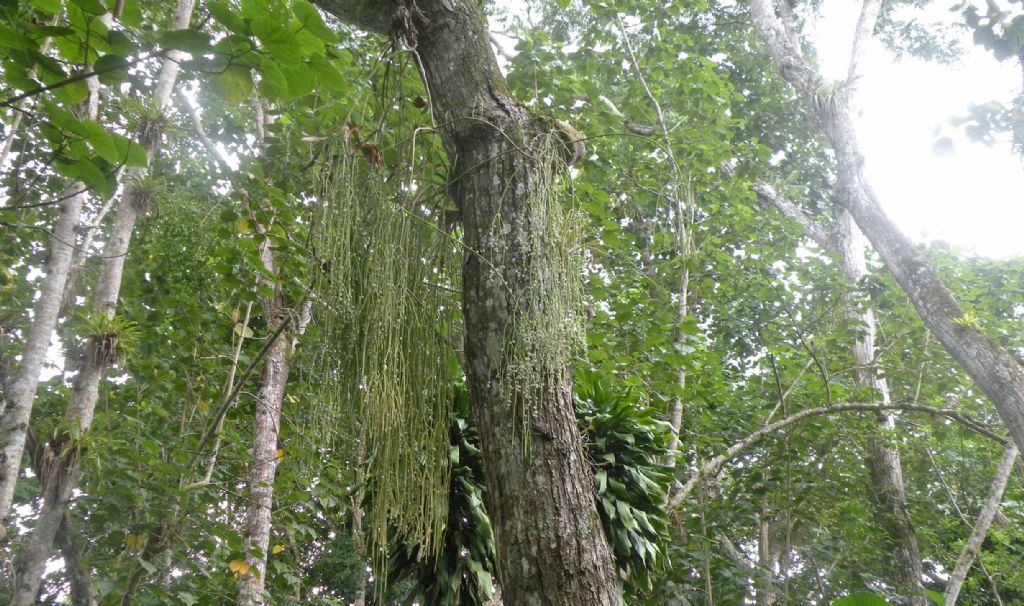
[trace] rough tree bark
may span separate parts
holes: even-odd
[[[43,506],[16,566],[16,594],[14,604],[18,606],[33,604],[41,584],[46,562],[53,550],[54,542],[67,511],[77,479],[77,461],[74,440],[90,427],[98,399],[100,380],[115,359],[111,354],[85,355],[77,362],[78,372],[74,380],[69,404],[64,418],[73,435],[67,434],[47,442],[42,455],[40,482],[43,492]],[[125,261],[136,221],[147,205],[146,192],[140,185],[149,172],[144,166],[130,169],[117,206],[117,216],[104,248],[102,264],[93,293],[93,313],[113,318],[116,310]],[[163,135],[163,111],[170,102],[184,53],[170,50],[161,65],[152,100],[158,117],[152,121],[142,120],[137,140],[146,152],[147,163],[151,163],[155,157]],[[180,30],[188,27],[195,0],[177,0],[169,29]],[[95,335],[94,339],[107,340],[107,335]]]
[[[7,533],[15,486],[20,469],[31,415],[46,356],[57,324],[66,283],[74,252],[77,234],[87,190],[87,186],[79,182],[70,182],[63,188],[57,221],[53,231],[50,253],[37,300],[33,309],[32,322],[25,336],[21,359],[5,395],[3,415],[0,419],[0,539]],[[94,120],[97,116],[99,104],[99,83],[96,77],[86,79],[90,95],[78,110],[81,117]]]
[[[998,510],[1014,464],[1017,458],[1018,450],[1014,445],[1010,445],[1005,450],[992,482],[987,501],[980,512],[974,526],[959,555],[958,560],[951,574],[944,593],[944,606],[955,606],[962,586],[987,534],[989,528]]]
[[[497,66],[479,3],[472,0],[420,0],[415,3],[360,0],[319,0],[320,7],[355,25],[379,31],[395,26],[421,68],[447,153],[454,164],[450,192],[462,215],[466,247],[463,271],[463,305],[468,383],[474,418],[479,429],[488,490],[488,510],[494,524],[503,601],[518,606],[615,606],[619,599],[614,565],[595,507],[591,475],[575,422],[570,382],[551,384],[531,395],[535,412],[529,420],[530,447],[522,447],[522,420],[510,405],[525,394],[507,392],[502,381],[502,352],[523,313],[516,302],[529,281],[525,269],[530,258],[528,203],[537,186],[543,160],[524,152],[537,134],[552,131],[552,122],[534,116],[511,96]]]
[[[911,301],[924,323],[944,347],[991,399],[1019,448],[1024,444],[1024,367],[1019,360],[983,332],[971,315],[967,315],[921,252],[888,218],[867,182],[862,169],[863,157],[860,151],[849,106],[840,93],[823,100],[819,89],[824,79],[804,60],[798,41],[775,13],[770,0],[750,0],[750,9],[754,26],[783,77],[814,106],[822,109],[817,112],[822,131],[828,138],[835,153],[838,171],[837,199],[846,207]]]

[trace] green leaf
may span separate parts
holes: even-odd
[[[892,606],[891,604],[876,594],[866,591],[860,591],[834,601],[831,606]]]
[[[29,39],[13,28],[4,23],[0,22],[0,47],[10,48],[20,50],[28,50],[28,45]]]
[[[140,565],[150,574],[154,574],[157,572],[157,568],[151,563],[141,558],[136,558]]]
[[[925,588],[925,592],[932,601],[938,606],[945,606],[945,598],[943,594],[937,591],[932,590]]]
[[[252,30],[260,41],[262,48],[268,52],[272,58],[289,67],[302,61],[302,55],[299,49],[299,45],[294,34],[283,24],[268,17],[261,16],[251,19]]]
[[[238,65],[231,65],[221,73],[214,75],[211,79],[214,88],[219,95],[229,102],[238,104],[244,102],[251,96],[253,83],[248,69]]]
[[[60,174],[72,180],[80,182],[103,197],[108,198],[113,195],[116,184],[94,163],[88,160],[70,161],[61,159],[54,163],[55,170]]]
[[[123,24],[130,27],[139,27],[142,23],[143,16],[141,6],[139,0],[123,0],[123,6],[121,15],[119,21]]]
[[[109,86],[113,86],[118,84],[128,78],[127,63],[124,57],[112,54],[106,54],[99,58],[95,63],[93,69],[99,74],[98,78],[100,82]]]
[[[72,2],[83,10],[83,12],[95,15],[102,15],[108,12],[108,9],[98,0],[72,0]]]
[[[312,92],[315,83],[315,79],[312,71],[308,65],[301,63],[283,71],[288,84],[288,88],[289,98],[296,98],[304,96]]]
[[[329,91],[334,93],[343,94],[349,90],[349,83],[342,75],[340,71],[325,57],[319,54],[315,54],[310,57],[309,64],[313,71],[317,84]]]
[[[84,120],[83,125],[87,127],[89,133],[86,139],[96,154],[111,164],[120,164],[121,160],[118,154],[117,148],[113,141],[112,134],[97,123]]]
[[[55,14],[61,11],[61,0],[31,0],[30,4],[37,9],[51,14]]]
[[[251,32],[250,29],[244,20],[231,6],[224,2],[213,1],[207,3],[207,7],[216,21],[222,25],[228,30],[233,33],[245,36],[249,36]]]
[[[179,50],[195,54],[200,54],[210,50],[212,37],[208,34],[194,30],[187,29],[185,30],[177,30],[165,32],[159,37],[158,42],[161,47]]]
[[[292,11],[296,18],[307,31],[321,40],[327,43],[332,44],[338,42],[337,37],[331,29],[326,26],[318,10],[306,0],[295,0],[292,5]]]
[[[289,81],[284,72],[273,60],[265,59],[261,61],[260,72],[261,79],[259,85],[260,92],[269,99],[287,99],[289,96]]]

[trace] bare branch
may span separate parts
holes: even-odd
[[[859,75],[859,65],[863,57],[867,43],[871,38],[877,22],[881,4],[880,0],[864,0],[856,28],[851,50],[847,79],[847,84],[852,84]]]
[[[972,530],[959,555],[958,560],[952,573],[944,594],[946,606],[955,606],[962,585],[978,553],[1001,502],[1013,465],[1017,458],[1018,452],[1017,448],[1011,444],[1005,450],[993,480],[986,503],[982,509]]]
[[[785,27],[775,13],[770,0],[750,0],[750,9],[752,20],[773,59],[784,78],[801,93],[812,96],[822,80],[821,76],[806,62],[796,40],[790,39]]]
[[[820,222],[812,218],[797,205],[778,192],[773,186],[762,180],[757,180],[752,184],[751,188],[760,198],[770,204],[782,213],[798,222],[804,229],[805,233],[821,247],[830,250],[835,248],[833,234]]]
[[[798,412],[773,423],[766,425],[730,446],[725,452],[710,459],[700,467],[669,501],[670,509],[676,509],[687,498],[699,482],[716,475],[727,462],[743,451],[776,432],[805,419],[845,412],[869,412],[876,413],[887,410],[913,412],[918,412],[945,417],[958,422],[974,432],[1002,444],[1007,444],[1007,439],[995,433],[979,421],[962,412],[949,409],[941,409],[922,405],[904,404],[850,403],[809,409]]]
[[[315,5],[345,22],[366,30],[384,34],[391,27],[395,10],[395,2],[391,0],[313,0]]]

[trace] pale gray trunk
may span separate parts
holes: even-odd
[[[243,548],[249,567],[249,572],[239,579],[238,602],[239,606],[256,606],[264,604],[263,596],[271,523],[274,480],[279,459],[277,450],[282,404],[289,372],[288,349],[288,339],[280,338],[271,346],[264,363],[259,389],[256,396],[256,410],[252,457],[249,465],[248,494],[243,535]],[[267,315],[276,329],[287,311],[278,298],[267,305]]]
[[[113,361],[112,355],[85,355],[81,358],[65,417],[66,425],[74,434],[47,442],[43,460],[53,462],[42,467],[43,505],[38,519],[22,551],[17,568],[17,605],[30,605],[38,591],[46,563],[52,551],[55,537],[66,512],[76,482],[77,460],[74,450],[74,440],[89,428],[95,411],[101,378]],[[148,202],[138,186],[148,173],[146,168],[138,167],[130,170],[117,207],[117,216],[105,246],[102,264],[93,296],[93,312],[112,318],[115,314],[124,267],[135,223],[139,214]],[[183,53],[171,50],[162,63],[152,100],[161,115],[170,100],[176,82]],[[155,158],[163,133],[163,117],[151,122],[143,121],[137,141],[145,149],[148,165]],[[176,30],[188,28],[195,0],[178,0],[169,29]]]
[[[1014,445],[1010,445],[1005,450],[993,479],[987,500],[980,512],[973,528],[959,555],[958,560],[951,574],[944,594],[945,606],[955,606],[964,581],[981,547],[990,526],[998,510],[1014,464],[1018,454],[1018,450]]]
[[[863,175],[863,156],[860,152],[850,111],[839,94],[819,114],[823,131],[829,138],[837,160],[839,182],[836,196],[849,211],[911,301],[924,323],[944,347],[991,399],[1019,448],[1024,444],[1024,368],[1014,356],[984,333],[973,316],[966,315],[925,257],[909,239],[899,231],[882,209]],[[797,39],[788,35],[768,0],[751,0],[750,9],[753,23],[783,77],[809,101],[814,101],[823,79],[804,60]]]
[[[72,606],[98,606],[92,582],[91,573],[84,561],[83,552],[83,538],[73,523],[70,514],[66,512],[57,540],[65,564],[66,574],[70,588],[70,596]]]
[[[23,111],[24,103],[19,102],[15,107],[4,143],[0,152],[0,172],[4,171],[7,166],[15,136],[19,129],[23,118]]]
[[[12,110],[12,115],[4,143],[0,152],[0,173],[6,170],[15,137],[20,127],[23,120],[26,103],[25,98],[15,104]],[[38,52],[42,55],[46,54],[52,42],[52,38],[48,37],[41,44]],[[55,26],[58,22],[59,16],[55,15],[49,23],[50,26]],[[31,75],[35,78],[35,70],[31,70]]]
[[[887,435],[893,425],[890,413],[879,411],[873,433],[867,438],[866,455],[871,481],[867,491],[876,519],[888,535],[890,564],[887,577],[902,603],[912,606],[932,606],[921,584],[923,572],[917,539],[907,510],[901,463],[898,451]],[[859,314],[854,306],[857,298],[851,297],[850,318],[856,322],[861,333],[853,345],[855,388],[873,388],[879,395],[882,404],[889,405],[889,393],[886,380],[877,374],[874,357],[876,353],[875,341],[876,329],[873,309],[867,305]],[[867,274],[865,251],[860,233],[846,209],[837,208],[837,240],[844,277],[851,287],[856,287]]]
[[[248,496],[245,507],[245,526],[243,532],[243,550],[250,570],[240,578],[237,604],[241,606],[263,606],[264,600],[265,578],[272,518],[273,486],[279,460],[277,447],[280,430],[281,411],[289,373],[289,357],[293,342],[286,338],[278,338],[267,352],[256,397],[255,426],[248,482]],[[274,297],[264,299],[264,313],[270,327],[277,331],[282,325],[288,311],[279,288],[272,282],[261,276],[258,280],[260,285],[275,292]],[[264,126],[270,122],[262,102],[256,99],[257,141],[262,153],[264,149]],[[278,276],[273,250],[268,240],[261,251],[261,260],[268,276]],[[303,306],[303,315],[295,334],[301,334],[308,320],[309,306]]]
[[[64,290],[73,256],[78,228],[86,195],[86,185],[72,181],[63,188],[57,221],[53,233],[49,257],[37,300],[33,309],[32,321],[25,337],[21,360],[5,395],[3,415],[0,419],[0,539],[4,536],[8,528],[15,487],[19,472],[32,410],[46,357],[58,321]],[[98,96],[99,84],[97,78],[88,78],[89,97],[79,112],[86,118],[95,119],[98,112]]]

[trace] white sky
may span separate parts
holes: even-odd
[[[994,99],[1008,102],[1022,85],[1020,64],[1015,61],[997,62],[991,54],[973,45],[966,31],[962,46],[967,52],[958,65],[945,66],[914,59],[896,60],[879,45],[871,47],[865,57],[855,99],[862,109],[858,124],[867,175],[887,212],[908,235],[919,241],[942,240],[985,256],[1024,255],[1024,162],[1013,154],[1008,143],[991,147],[969,141],[959,128],[949,125],[949,118],[966,115],[970,103],[981,104]],[[828,0],[811,36],[818,49],[826,77],[842,79],[847,67],[851,37],[861,3],[854,0]],[[955,153],[940,157],[931,147],[939,135],[953,138]],[[960,14],[948,11],[954,0],[936,3],[929,16],[955,20]]]

